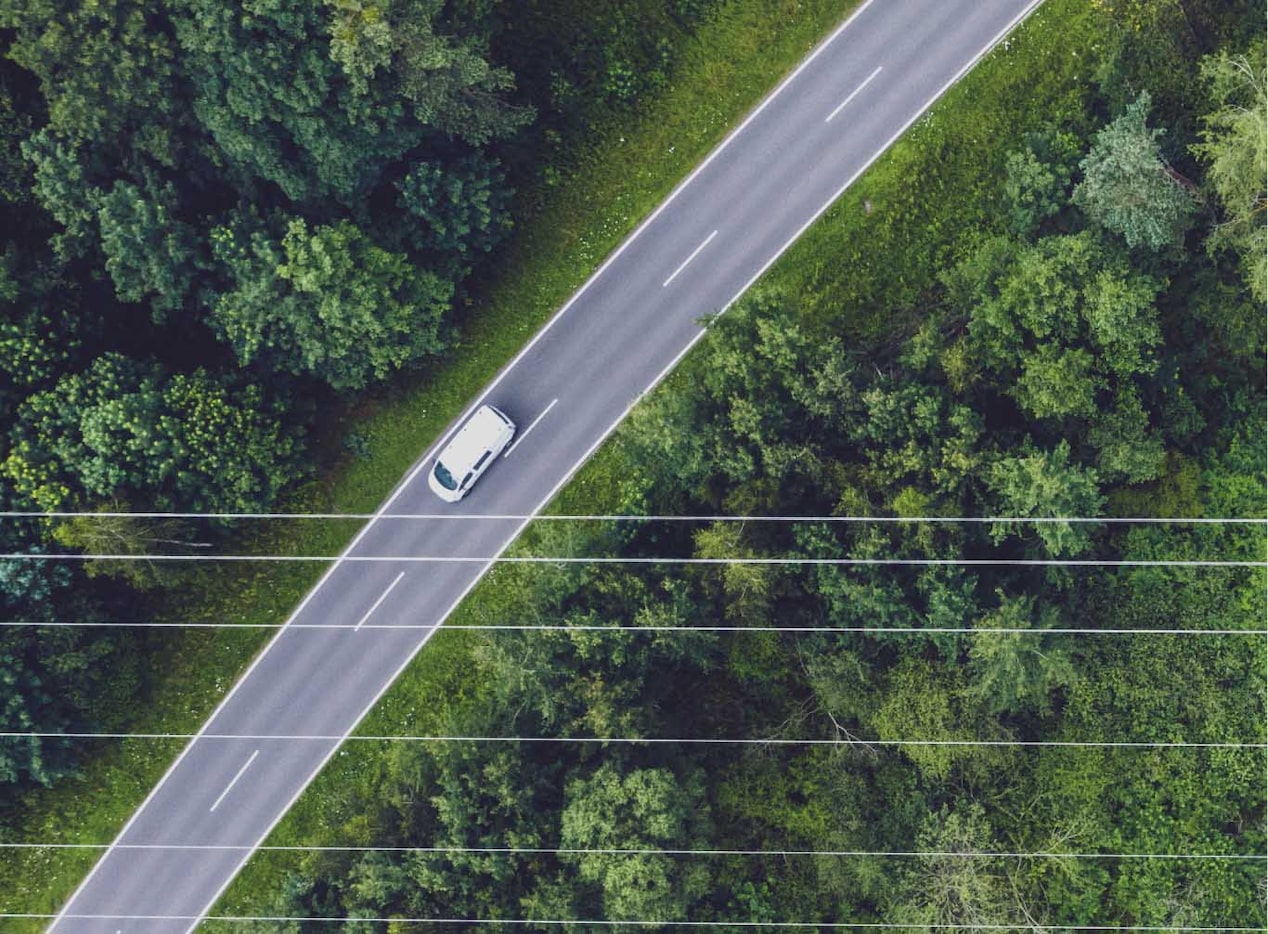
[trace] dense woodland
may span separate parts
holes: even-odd
[[[583,1],[497,4],[483,0],[392,0],[388,2],[263,0],[243,6],[212,0],[186,2],[2,0],[0,18],[0,511],[98,510],[267,511],[286,489],[330,465],[315,453],[314,437],[369,386],[428,367],[454,342],[467,276],[520,218],[531,218],[537,198],[583,150],[588,121],[633,104],[666,81],[668,34],[682,35],[705,15],[707,2],[648,0],[596,17]],[[151,659],[137,635],[74,629],[0,631],[0,706],[5,730],[93,728],[125,711]],[[150,565],[91,568],[0,560],[0,611],[7,620],[134,618],[161,577]],[[61,549],[145,552],[166,541],[223,542],[228,528],[91,520],[0,523],[0,553]],[[50,782],[73,765],[75,750],[48,741],[0,740],[0,789]]]
[[[1263,638],[1063,632],[1070,629],[1256,629],[1267,615],[1263,572],[1246,568],[734,564],[500,568],[497,580],[524,595],[500,622],[584,625],[572,632],[496,634],[476,648],[481,688],[448,706],[442,734],[848,740],[840,745],[390,744],[339,820],[340,839],[381,847],[454,847],[450,852],[321,853],[294,860],[268,913],[293,916],[515,918],[746,922],[890,922],[907,925],[1264,925],[1263,864],[1245,860],[1129,860],[1120,853],[1262,854],[1266,844],[1263,750],[1025,746],[1031,742],[1264,742]],[[261,509],[320,465],[307,442],[315,411],[444,353],[467,276],[531,205],[556,168],[551,159],[585,123],[586,99],[633,103],[672,67],[652,36],[627,49],[533,3],[253,3],[245,20],[203,0],[86,4],[54,17],[49,4],[6,2],[3,15],[4,368],[0,484],[5,508]],[[1265,505],[1265,59],[1260,9],[1221,2],[1131,3],[1099,3],[1107,48],[1078,120],[1040,125],[985,178],[996,219],[970,232],[914,303],[867,309],[768,283],[711,325],[713,333],[617,437],[622,512],[651,515],[872,517],[891,521],[540,525],[527,545],[542,554],[780,558],[1263,560],[1263,528],[1211,525],[897,522],[904,517],[1263,517]],[[55,629],[5,631],[0,666],[6,729],[93,723],[93,709],[128,691],[144,651],[123,638]],[[77,570],[9,561],[0,567],[6,615],[31,620],[98,613],[154,580],[87,579]],[[75,761],[56,746],[6,743],[0,763],[9,786],[52,781]],[[7,551],[88,544],[93,529],[74,523],[3,526]],[[610,855],[612,848],[936,853],[915,857]],[[682,30],[708,10],[678,2],[665,22]],[[477,849],[508,846],[571,853],[491,854]],[[1008,857],[1000,853],[1105,854],[1104,858]],[[991,740],[999,745],[934,745],[909,741]],[[344,931],[406,930],[367,920]]]

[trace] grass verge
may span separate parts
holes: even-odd
[[[586,151],[572,154],[573,171],[540,200],[543,206],[485,267],[502,271],[477,287],[458,317],[464,334],[448,358],[425,377],[404,381],[344,417],[364,440],[369,453],[299,492],[280,508],[289,511],[371,512],[426,447],[636,224],[854,4],[854,0],[731,0],[683,44],[678,68],[660,98],[594,129]],[[240,623],[244,629],[193,630],[162,642],[153,657],[158,668],[126,729],[138,732],[195,732],[252,657],[322,572],[318,566],[289,565],[201,571],[189,575],[187,603],[171,615],[171,621]],[[80,775],[23,797],[8,823],[8,842],[97,844],[110,841],[170,763],[180,745],[136,740],[121,742],[88,759]],[[99,855],[97,850],[7,849],[0,864],[0,913],[48,913],[60,906]],[[471,644],[454,632],[427,649],[370,721],[442,689],[460,691]],[[306,523],[257,534],[258,550],[279,553],[339,553],[355,532],[356,523]],[[326,789],[344,773],[347,754],[337,757],[318,783]],[[44,921],[6,919],[6,931],[41,931]],[[305,826],[303,808],[278,831],[282,838]],[[319,823],[334,816],[321,810]]]

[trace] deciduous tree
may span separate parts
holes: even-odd
[[[1098,133],[1091,150],[1081,164],[1084,177],[1074,191],[1074,200],[1096,222],[1123,237],[1129,246],[1142,245],[1154,250],[1179,245],[1198,207],[1192,184],[1178,175],[1163,158],[1158,141],[1164,130],[1148,127],[1147,122],[1151,99],[1147,91],[1142,93],[1123,114]]]
[[[49,511],[71,502],[118,496],[135,497],[154,508],[200,511],[251,511],[266,508],[292,476],[299,443],[295,435],[283,429],[258,386],[233,387],[202,372],[165,376],[161,368],[109,353],[97,359],[85,373],[64,376],[52,389],[34,395],[20,407],[13,445],[0,470],[26,501]]]
[[[706,814],[698,780],[684,782],[666,769],[637,769],[623,774],[617,766],[605,763],[587,779],[574,779],[567,787],[560,836],[563,847],[578,849],[632,849],[666,847],[686,848],[704,826]],[[602,915],[613,920],[655,920],[669,922],[686,919],[688,908],[708,891],[710,875],[706,866],[698,861],[690,867],[665,855],[622,855],[598,853],[564,855],[564,860],[575,865],[582,881],[597,885],[602,895]]]
[[[169,183],[156,192],[143,192],[130,182],[118,181],[108,193],[97,199],[101,243],[105,258],[105,267],[114,282],[116,294],[122,301],[133,302],[148,300],[156,320],[181,309],[189,295],[195,268],[195,235],[190,226],[175,217],[176,192]]]
[[[379,247],[349,221],[311,229],[302,219],[291,219],[280,242],[263,230],[219,228],[212,233],[212,247],[234,285],[212,299],[211,323],[244,364],[263,363],[272,368],[320,379],[336,390],[357,390],[442,350],[441,323],[452,294],[453,284],[411,263],[405,256]]]
[[[1104,500],[1099,491],[1096,472],[1072,463],[1069,444],[1063,441],[1050,451],[1024,450],[1006,455],[992,466],[987,481],[996,498],[996,514],[1006,516],[1054,518],[1082,518],[1098,515]],[[1034,533],[1053,557],[1060,557],[1079,554],[1091,544],[1086,525],[1061,522],[1045,522],[1033,525]],[[1017,531],[1012,523],[997,523],[991,527],[993,536],[997,543]]]
[[[505,178],[496,161],[475,155],[448,166],[432,162],[417,162],[397,185],[400,205],[421,224],[409,236],[415,248],[462,256],[490,250],[510,228],[508,208],[509,192],[505,184]]]
[[[1242,257],[1250,290],[1261,304],[1268,300],[1268,181],[1268,140],[1263,128],[1268,124],[1268,48],[1261,41],[1244,54],[1218,53],[1204,60],[1202,69],[1215,109],[1206,116],[1202,142],[1193,147],[1208,165],[1207,180],[1223,208],[1225,215],[1209,244],[1232,246]]]

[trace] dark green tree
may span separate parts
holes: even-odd
[[[249,17],[214,0],[170,0],[168,7],[195,97],[194,112],[215,142],[218,152],[245,178],[277,185],[288,199],[316,204],[333,199],[350,206],[376,187],[386,166],[425,140],[454,136],[477,146],[519,128],[532,114],[507,103],[502,94],[513,84],[510,74],[485,60],[478,39],[450,39],[436,33],[433,22],[443,6],[434,0],[306,2],[271,0],[255,4]]]
[[[11,449],[0,470],[25,502],[49,510],[95,498],[123,497],[155,508],[200,511],[256,511],[271,505],[281,488],[293,478],[300,443],[293,433],[283,429],[258,386],[234,387],[203,372],[165,376],[161,368],[112,354],[99,357],[85,373],[64,376],[52,389],[34,395],[20,407]]]
[[[212,248],[233,282],[233,287],[211,298],[211,324],[244,364],[262,362],[269,367],[322,380],[337,390],[357,390],[442,350],[441,323],[453,291],[453,284],[417,267],[403,255],[380,248],[349,221],[310,229],[303,219],[291,219],[280,242],[261,230],[218,228],[212,234]]]
[[[1075,672],[1069,648],[1052,637],[1044,637],[1032,632],[984,632],[972,633],[967,651],[969,680],[965,692],[967,697],[992,715],[1029,711],[1050,712],[1053,692],[1075,680]],[[1033,596],[1009,597],[1001,593],[999,606],[982,617],[976,625],[983,629],[1040,630],[1060,625],[1059,612],[1055,606],[1039,604]]]
[[[27,287],[15,293],[12,300],[0,297],[0,359],[5,363],[0,372],[0,411],[8,422],[18,403],[32,392],[49,386],[80,357],[83,343],[77,318],[71,310],[53,304],[71,297],[54,289],[41,295],[37,277],[28,271],[22,284]]]
[[[1059,214],[1068,204],[1073,175],[1079,153],[1077,139],[1070,133],[1054,132],[1050,134],[1032,136],[1026,149],[1009,153],[1006,163],[1006,177],[1004,191],[1008,203],[1010,227],[1018,234],[1028,236],[1037,232],[1042,224]]]
[[[181,111],[181,100],[176,91],[176,49],[168,31],[155,27],[153,5],[131,0],[12,0],[0,8],[0,25],[14,30],[14,40],[6,55],[36,76],[48,107],[49,126],[65,140],[119,142],[126,133],[130,140],[156,160],[171,166],[177,145],[166,122]]]
[[[489,251],[510,229],[511,223],[508,211],[509,193],[497,162],[475,154],[449,167],[430,162],[416,162],[405,177],[397,183],[399,205],[422,224],[409,234],[410,242],[418,249],[461,255]]]
[[[508,104],[503,95],[515,86],[512,73],[489,62],[483,37],[476,28],[466,38],[444,34],[441,15],[446,6],[439,0],[323,0],[330,11],[331,54],[356,92],[367,94],[376,75],[382,74],[387,84],[409,104],[418,122],[477,146],[512,133],[532,118],[530,108]],[[464,12],[470,23],[487,23],[489,14],[480,15],[478,6]]]
[[[118,298],[129,303],[148,300],[156,319],[181,310],[188,298],[195,269],[196,237],[190,226],[176,218],[174,188],[168,183],[152,197],[129,182],[120,181],[106,194],[97,199],[101,243],[105,258],[105,268],[112,278]]]

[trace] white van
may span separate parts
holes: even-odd
[[[515,432],[515,425],[507,416],[493,406],[481,405],[441,452],[428,476],[429,486],[436,495],[448,502],[457,502],[463,498],[496,457],[507,447]]]

